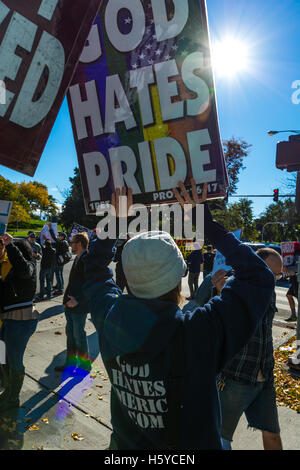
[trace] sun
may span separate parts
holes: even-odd
[[[246,72],[249,68],[249,49],[243,41],[233,37],[227,37],[220,41],[216,42],[212,45],[212,64],[215,74],[220,77],[234,78]]]

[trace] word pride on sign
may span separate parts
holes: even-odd
[[[0,164],[29,175],[33,176],[64,97],[99,7],[101,0],[2,0],[0,4],[0,82],[5,85],[5,97],[0,104]]]
[[[115,188],[125,186],[133,188],[134,203],[173,203],[175,199],[172,189],[177,186],[178,181],[183,181],[187,186],[192,175],[196,181],[199,195],[205,182],[209,183],[208,193],[211,198],[224,196],[228,182],[218,124],[213,77],[211,67],[205,0],[102,0],[98,15],[92,28],[68,93],[68,99],[78,157],[87,213],[95,213],[100,205],[109,201]]]

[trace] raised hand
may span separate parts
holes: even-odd
[[[120,188],[116,188],[116,192],[112,194],[111,205],[115,208],[116,216],[116,217],[120,218],[129,216],[130,209],[133,204],[133,199],[132,190],[130,187],[128,190],[128,194],[126,187],[123,187],[120,195]],[[120,196],[127,197],[127,204],[125,205],[120,197]]]
[[[173,191],[176,198],[182,207],[184,207],[184,205],[189,204],[193,206],[191,207],[194,207],[198,204],[204,203],[207,199],[207,195],[208,183],[205,183],[203,187],[203,191],[201,197],[198,195],[195,181],[192,177],[191,181],[192,191],[192,196],[189,194],[185,187],[183,182],[179,182],[178,185],[179,186],[181,190],[181,195],[179,192],[177,188],[173,188]]]
[[[218,295],[222,292],[221,291],[225,284],[227,279],[226,280],[226,276],[227,272],[224,270],[219,270],[214,274],[212,278],[212,282],[213,286],[217,289]]]

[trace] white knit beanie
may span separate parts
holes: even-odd
[[[131,291],[137,298],[152,299],[157,298],[173,290],[180,282],[186,271],[186,264],[181,253],[173,239],[167,232],[156,231],[142,233],[129,240],[125,245],[122,254],[122,261],[124,273]]]

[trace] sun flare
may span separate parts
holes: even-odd
[[[214,70],[215,74],[222,77],[233,78],[241,74],[246,71],[249,67],[249,50],[246,44],[240,40],[233,38],[228,37],[221,41],[216,42],[212,47],[212,63]]]

